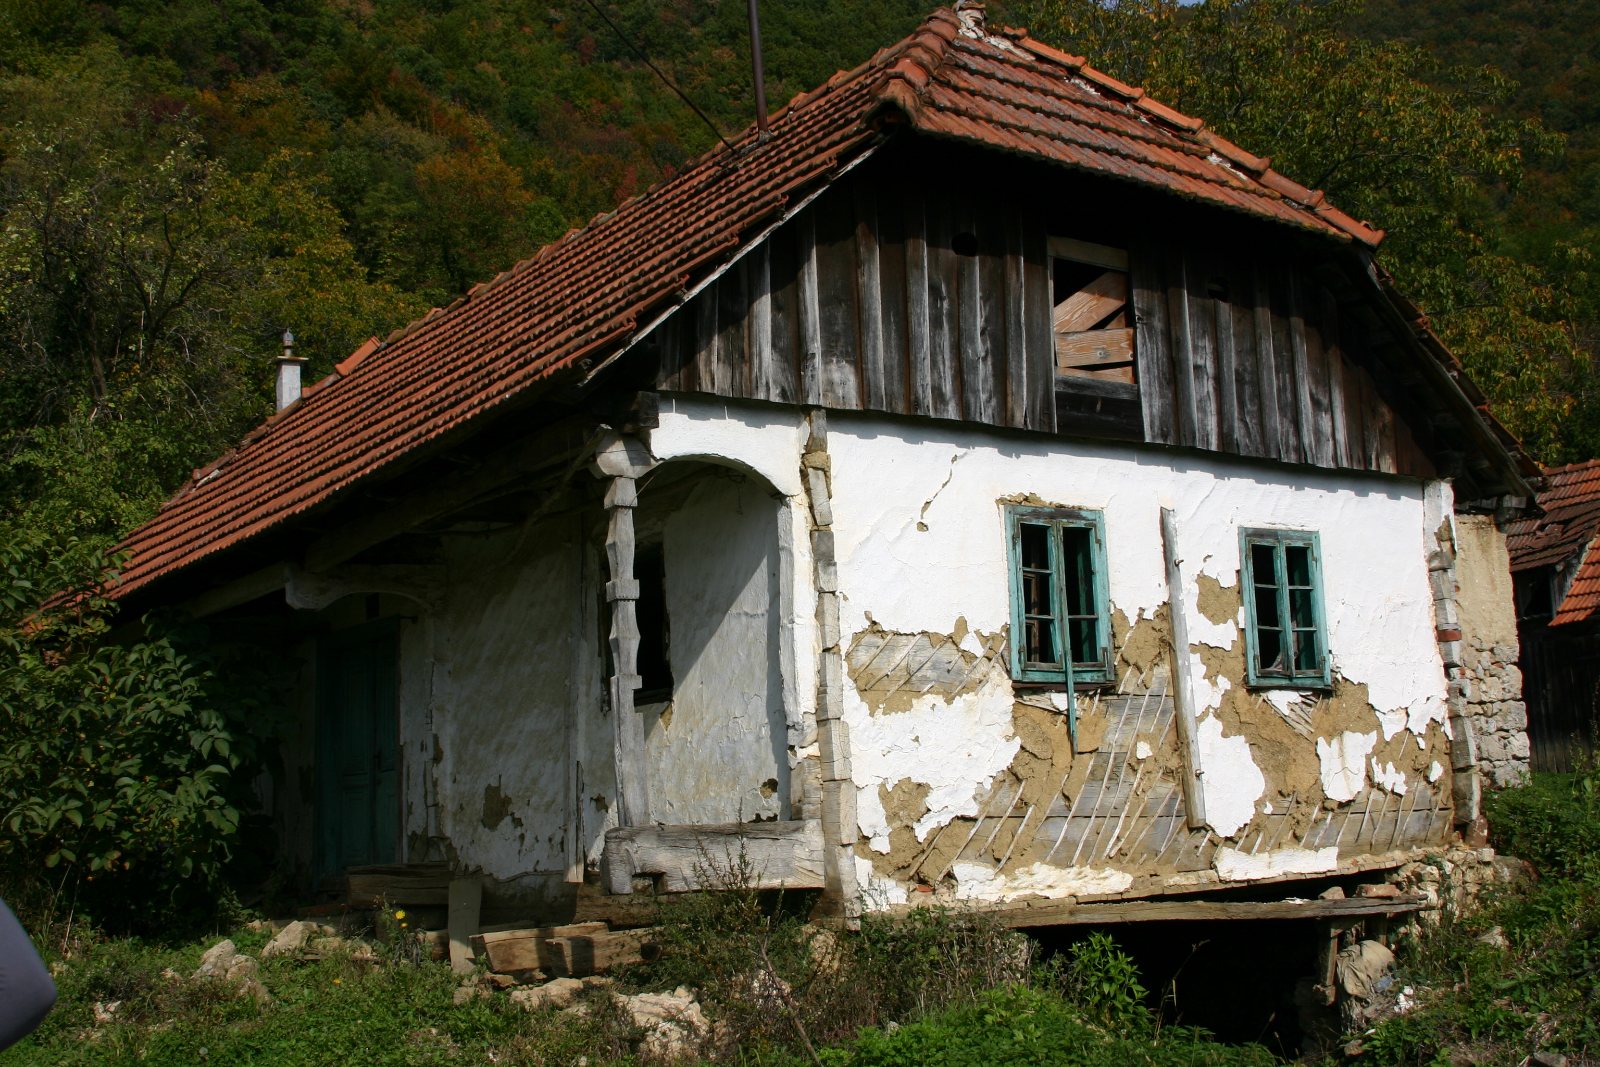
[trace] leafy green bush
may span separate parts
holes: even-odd
[[[1278,1060],[1260,1046],[1231,1047],[1213,1043],[1194,1031],[1171,1031],[1159,1039],[1123,1036],[1093,1026],[1072,1003],[1057,994],[1027,987],[1015,986],[986,993],[976,1003],[890,1030],[867,1030],[848,1046],[823,1051],[821,1061],[829,1067],[996,1067],[1046,1064],[1055,1067],[1125,1067],[1129,1065],[1248,1067],[1276,1064]]]
[[[225,716],[207,699],[208,676],[185,655],[168,633],[149,623],[112,635],[113,606],[99,591],[110,570],[103,554],[74,544],[55,546],[43,534],[0,537],[0,873],[9,894],[38,898],[46,886],[114,904],[159,909],[181,887],[214,882],[239,825],[240,811],[229,794],[241,757]],[[40,608],[40,601],[57,589],[69,591]]]
[[[1540,876],[1532,884],[1507,888],[1478,913],[1434,931],[1403,962],[1406,980],[1422,992],[1419,1010],[1385,1021],[1365,1043],[1369,1062],[1384,1064],[1428,1063],[1459,1047],[1470,1047],[1487,1062],[1516,1062],[1545,1047],[1585,1056],[1600,1051],[1600,796],[1593,768],[1576,775],[1537,775],[1527,786],[1498,793],[1489,799],[1489,814],[1500,850],[1532,861]],[[1504,941],[1484,936],[1496,926]]]

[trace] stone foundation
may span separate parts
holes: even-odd
[[[1418,936],[1423,930],[1474,911],[1485,901],[1485,895],[1533,877],[1531,869],[1525,861],[1497,855],[1493,848],[1456,846],[1404,865],[1390,872],[1385,880],[1405,893],[1420,896],[1425,902],[1423,910],[1409,915],[1407,923],[1395,932],[1402,938]]]

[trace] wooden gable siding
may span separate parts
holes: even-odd
[[[1136,356],[1145,441],[1294,463],[1429,477],[1436,471],[1389,399],[1395,388],[1382,389],[1368,368],[1374,364],[1365,326],[1353,320],[1309,266],[1286,254],[1218,254],[1216,243],[1194,240],[1180,245],[1149,231],[1134,242],[1130,254],[1137,322]]]
[[[1046,221],[1040,207],[1024,198],[975,200],[937,182],[876,182],[854,178],[840,184],[732,267],[663,327],[657,385],[662,389],[947,419],[1050,432],[1056,429]]]
[[[1351,318],[1349,292],[1336,297],[1323,279],[1332,249],[1306,254],[1266,225],[1157,198],[1094,178],[994,158],[926,149],[887,153],[843,180],[718,278],[660,329],[656,388],[786,403],[937,418],[1084,437],[1122,439],[1308,465],[1432,477],[1435,469],[1394,407],[1405,400],[1402,381],[1376,381],[1371,319]],[[1054,235],[1128,249],[1137,380],[1134,384],[1056,375],[1049,237]]]

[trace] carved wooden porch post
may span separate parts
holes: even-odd
[[[633,511],[637,505],[637,479],[657,465],[647,448],[635,438],[610,433],[601,441],[592,466],[596,474],[611,479],[604,498],[609,520],[606,545],[610,576],[604,589],[611,616],[609,640],[612,670],[607,686],[612,717],[620,826],[645,825],[649,820],[649,801],[644,746],[644,727],[634,708],[634,691],[641,682],[636,670],[640,638],[637,620],[638,581],[634,573],[635,544]]]

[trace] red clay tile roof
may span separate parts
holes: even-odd
[[[1536,500],[1545,513],[1540,518],[1519,520],[1507,528],[1507,541],[1513,572],[1554,565],[1560,566],[1582,553],[1582,562],[1550,626],[1586,620],[1600,607],[1600,528],[1600,459],[1547,470],[1547,487]]]
[[[682,300],[685,286],[725,261],[802,194],[828,181],[849,159],[869,150],[897,127],[1026,154],[1368,246],[1376,245],[1383,234],[1346,216],[1252,155],[1073,57],[1019,35],[987,36],[964,15],[941,9],[906,39],[794,101],[773,119],[768,139],[747,131],[732,148],[716,149],[675,176],[555,243],[454,303],[343,362],[338,372],[246,436],[239,446],[203,470],[121,546],[130,555],[115,594],[121,596],[262,534],[397,466],[549,379],[601,361]]]

